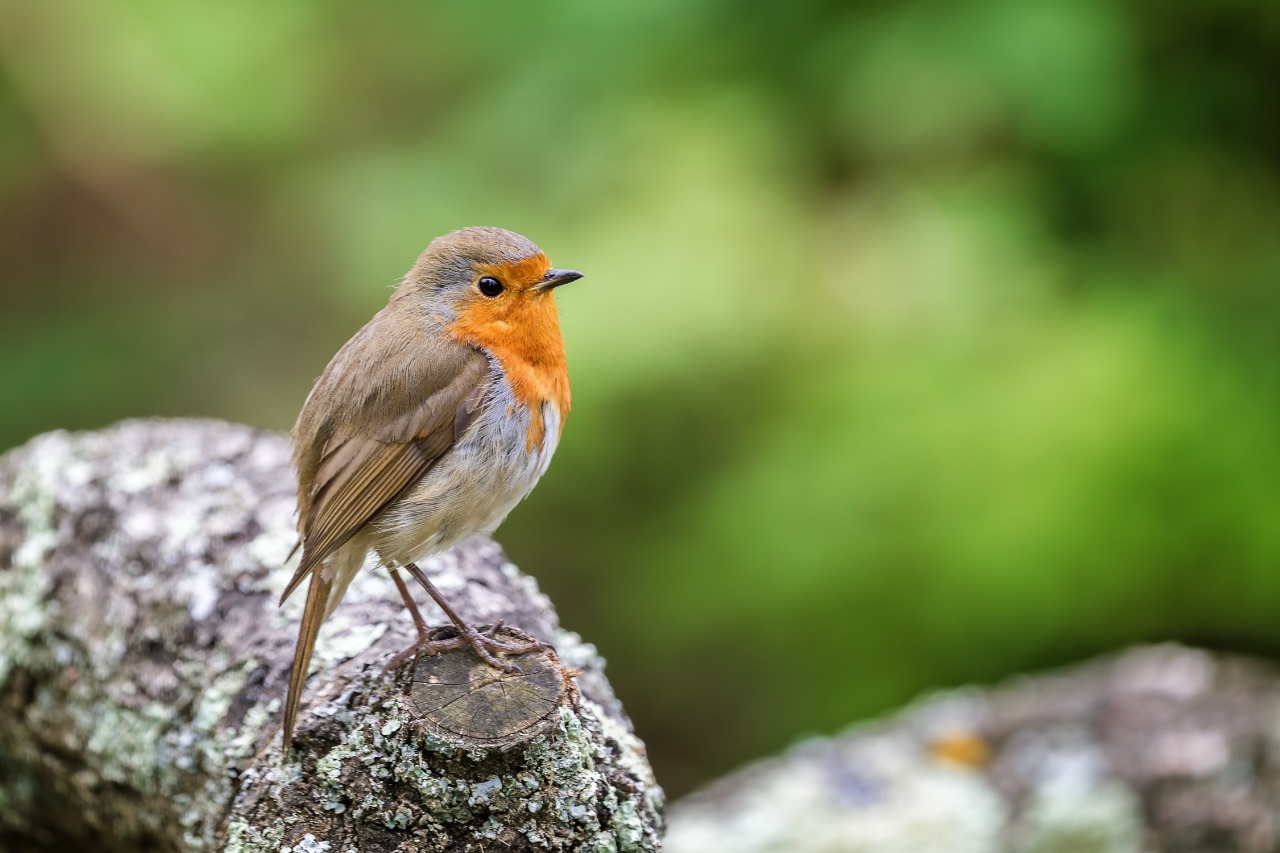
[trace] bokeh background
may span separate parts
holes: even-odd
[[[881,2],[405,3],[14,0],[0,9],[0,447],[52,428],[95,428],[130,415],[216,416],[285,431],[329,355],[388,299],[389,289],[433,235],[469,224],[517,229],[590,278],[560,292],[576,405],[551,473],[499,533],[509,553],[553,595],[565,623],[598,645],[666,787],[676,795],[745,760],[887,710],[924,691],[1062,663],[1133,642],[1167,638],[1280,655],[1280,6],[1272,0],[897,0]]]

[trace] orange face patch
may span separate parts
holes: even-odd
[[[522,260],[498,265],[476,265],[477,278],[488,274],[502,282],[507,291],[497,298],[487,298],[476,292],[464,304],[448,330],[458,341],[485,349],[499,361],[517,399],[528,408],[530,415],[527,450],[540,446],[544,440],[543,405],[550,401],[558,407],[562,425],[570,407],[570,394],[565,356],[553,293],[530,290],[551,267],[545,256],[540,253]]]
[[[518,261],[495,265],[485,264],[476,265],[477,277],[488,275],[498,278],[508,290],[523,291],[540,281],[550,267],[550,263],[543,252]]]

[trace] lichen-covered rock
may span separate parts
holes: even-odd
[[[1056,675],[1022,679],[986,693],[968,689],[928,699],[883,723],[858,727],[839,737],[806,742],[780,757],[743,770],[672,806],[666,848],[669,853],[1102,853],[1229,851],[1271,853],[1280,847],[1280,677],[1269,664],[1173,646],[1135,650]]]
[[[195,421],[129,422],[96,434],[47,434],[0,458],[0,849],[191,850],[566,850],[645,851],[658,849],[662,794],[592,647],[559,627],[550,604],[489,540],[476,539],[423,567],[462,613],[480,624],[500,621],[554,643],[565,666],[578,669],[575,692],[532,739],[499,749],[470,748],[419,725],[410,694],[413,666],[387,674],[386,661],[412,641],[412,627],[386,574],[363,571],[321,634],[293,753],[282,759],[278,715],[301,607],[300,595],[279,609],[275,602],[292,569],[284,565],[293,545],[293,481],[284,437],[239,426]]]

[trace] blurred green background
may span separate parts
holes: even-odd
[[[207,415],[285,430],[332,352],[387,300],[391,286],[433,236],[462,225],[495,224],[528,234],[557,262],[589,273],[559,297],[576,398],[556,465],[499,534],[514,560],[539,578],[569,625],[595,644],[672,794],[809,733],[834,730],[927,690],[1052,665],[1136,641],[1170,638],[1280,655],[1280,6],[1272,0],[1016,0],[867,2],[397,3],[14,0],[0,8],[0,447],[56,427],[93,428],[130,415]]]

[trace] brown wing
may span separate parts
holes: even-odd
[[[308,574],[400,495],[417,483],[473,421],[489,370],[486,358],[471,347],[419,338],[388,347],[379,331],[392,319],[384,309],[334,357],[305,404],[294,431],[295,459],[299,476],[299,511],[303,558],[281,599],[282,603]],[[368,381],[373,374],[382,378],[378,384]]]

